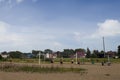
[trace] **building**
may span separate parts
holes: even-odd
[[[8,58],[9,56],[9,54],[7,53],[1,53],[0,55],[4,58]]]
[[[45,56],[45,58],[57,58],[57,54],[55,53],[53,53],[49,54],[51,53],[46,53]]]

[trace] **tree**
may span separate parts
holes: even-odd
[[[120,59],[120,44],[118,47],[118,56]]]
[[[98,56],[97,57],[98,51],[99,50],[93,50],[93,53],[91,54],[91,58],[97,58]]]
[[[62,53],[63,52],[57,51],[56,53],[58,58],[61,58],[62,56],[61,52]]]
[[[5,55],[9,54],[5,51],[3,52],[0,53],[4,55]]]
[[[85,49],[79,48],[80,49],[75,49],[75,52],[84,52],[85,53],[86,52]]]
[[[89,48],[87,48],[86,57],[89,58],[90,58],[91,54],[91,50],[90,52]]]
[[[10,58],[22,58],[23,53],[19,51],[12,51],[10,52],[7,53],[10,55]]]
[[[104,58],[104,56],[105,52],[103,51],[101,51],[98,56],[98,58]]]
[[[34,55],[34,58],[37,58],[40,51],[38,50],[32,50],[32,54]]]
[[[4,59],[3,58],[0,54],[0,60]]]
[[[62,52],[62,56],[65,58],[68,58],[72,56],[70,55],[74,55],[74,50],[72,49],[64,49],[63,54]]]
[[[50,49],[45,49],[44,52],[45,54],[48,53],[50,54],[54,52]]]

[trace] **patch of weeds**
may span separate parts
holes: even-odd
[[[105,76],[110,76],[110,74],[105,74]]]
[[[74,67],[68,68],[67,68],[56,66],[50,66],[52,67],[45,66],[47,67],[43,66],[39,66],[31,65],[33,66],[29,65],[24,65],[10,64],[5,64],[1,66],[0,64],[0,69],[1,71],[10,72],[27,72],[34,73],[32,72],[45,73],[57,73],[70,72],[79,73],[83,74],[87,71],[85,69],[77,68],[72,68]]]

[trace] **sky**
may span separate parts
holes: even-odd
[[[82,48],[86,49],[88,48],[91,50],[103,50],[102,38],[104,35],[105,41],[105,45],[106,51],[117,51],[117,48],[120,43],[120,0],[0,0],[0,52],[5,51],[16,51],[16,50],[24,52],[29,52],[33,50],[40,50],[51,49],[54,51],[60,51],[64,49],[71,49]]]

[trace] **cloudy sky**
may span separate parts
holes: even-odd
[[[0,0],[0,52],[3,51],[19,50],[25,52],[29,52],[34,49],[34,50],[38,50],[51,49],[55,51],[58,50],[62,50],[65,48],[73,49],[78,48],[90,48],[90,50],[98,49],[99,50],[103,50],[102,43],[102,38],[104,35],[105,39],[106,51],[107,51],[111,50],[116,51],[119,44],[120,46],[120,1],[118,0]]]

